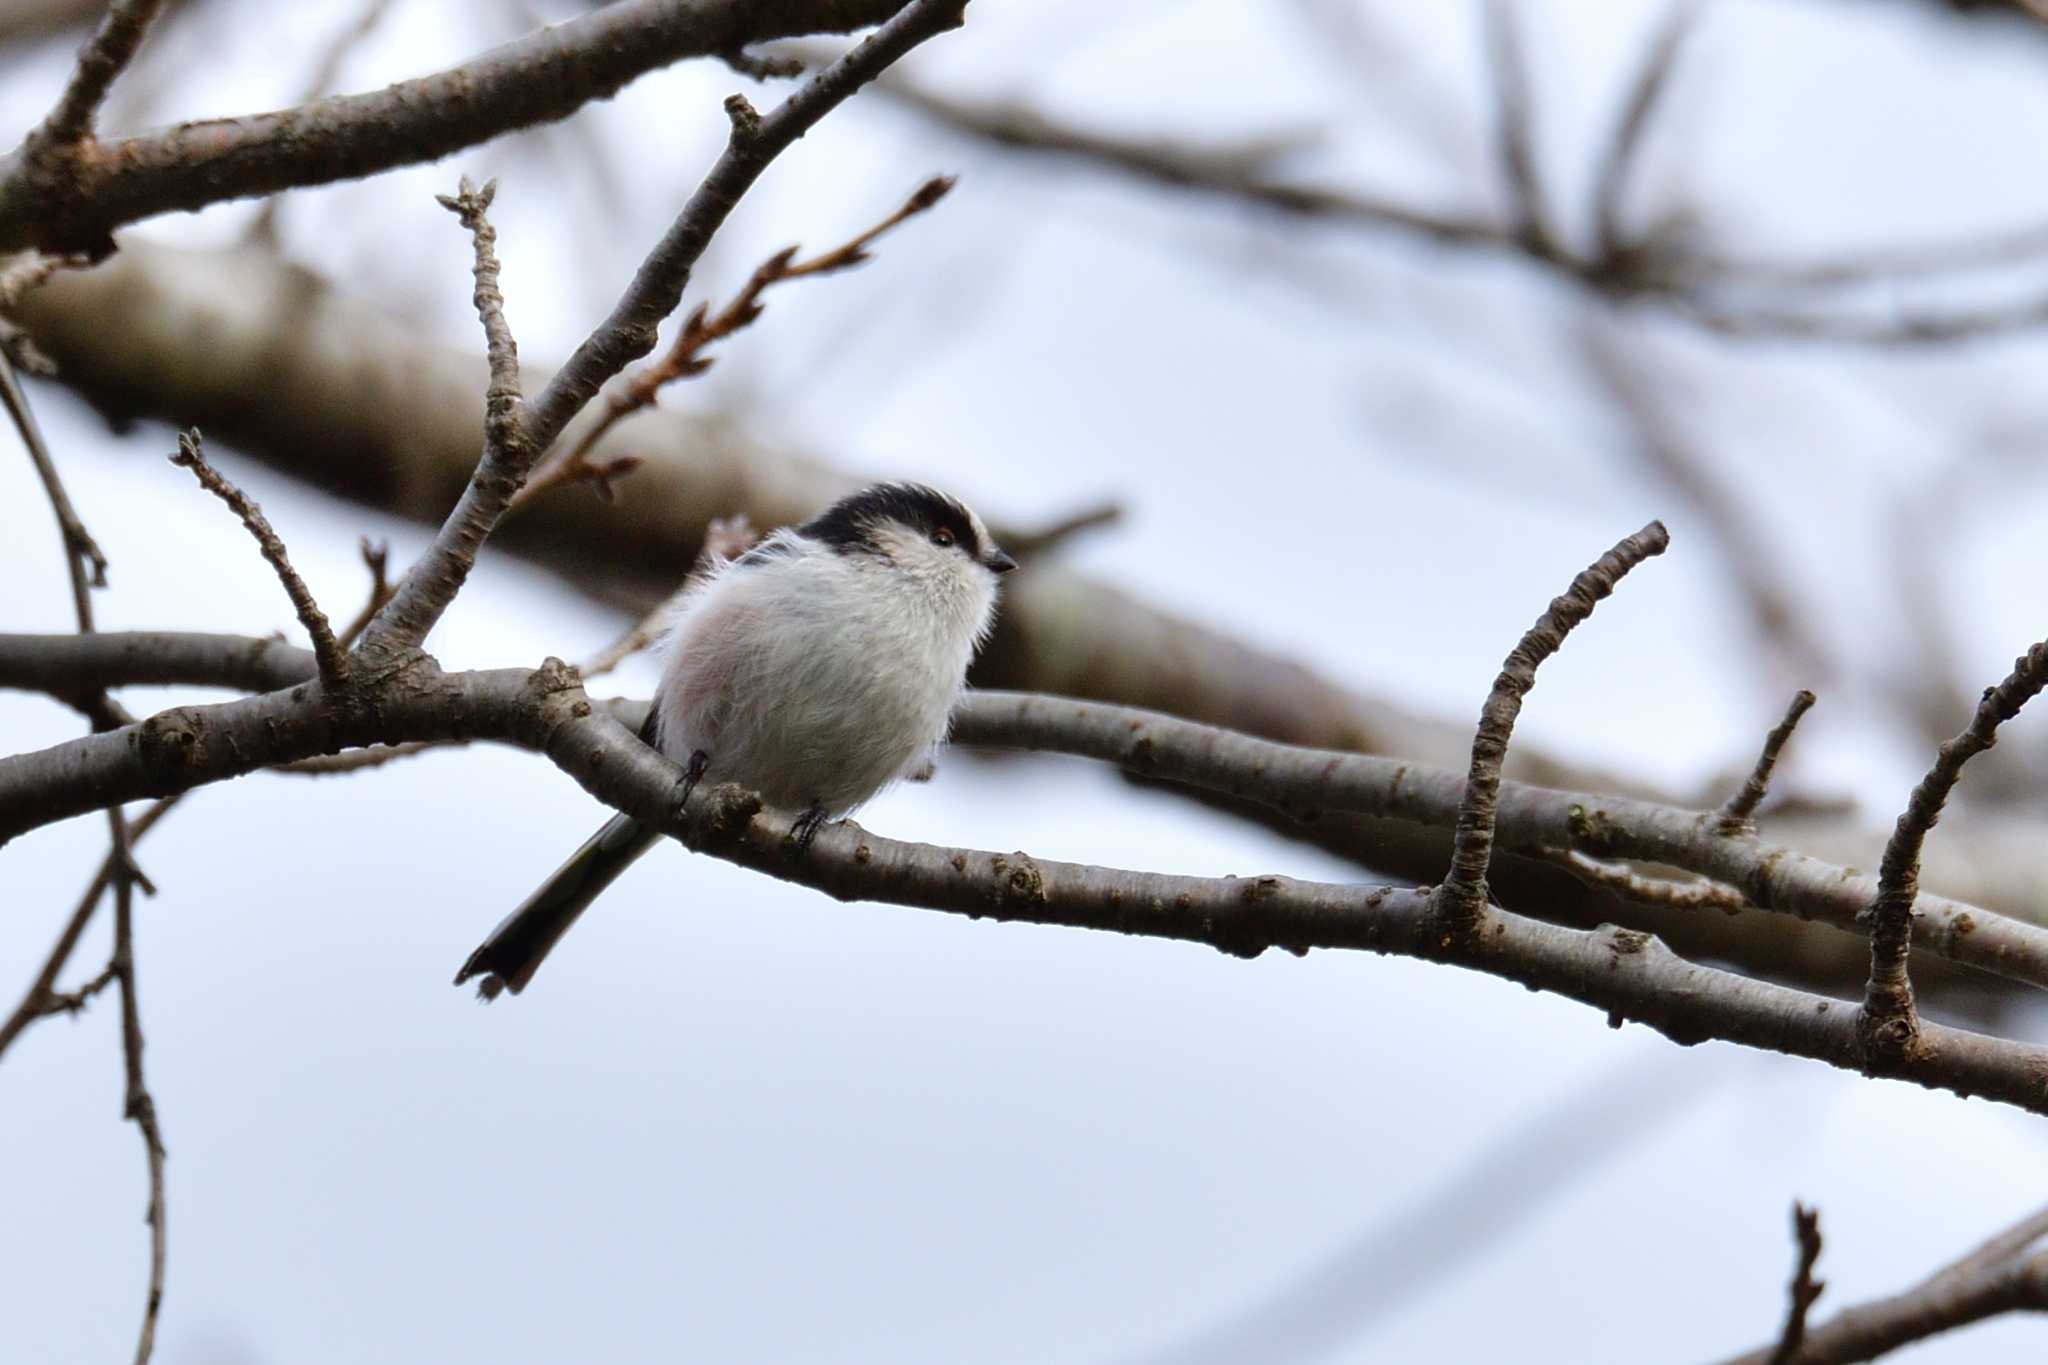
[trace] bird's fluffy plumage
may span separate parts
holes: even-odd
[[[681,602],[667,631],[667,658],[655,704],[653,740],[679,764],[704,755],[703,783],[733,782],[758,792],[770,805],[843,815],[921,764],[944,737],[971,658],[991,627],[998,575],[1014,566],[972,512],[952,498],[921,485],[887,483],[848,497],[798,528],[779,530],[740,558],[714,568]],[[498,927],[465,965],[456,981],[483,974],[486,998],[502,983],[517,992],[570,923],[656,836],[619,816]]]

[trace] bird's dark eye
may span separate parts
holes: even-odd
[[[931,532],[931,542],[943,548],[953,546],[955,542],[955,535],[949,528],[940,527]]]

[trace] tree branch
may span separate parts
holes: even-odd
[[[1725,1365],[1843,1365],[1866,1361],[1976,1321],[2009,1312],[2048,1310],[2048,1252],[2022,1255],[2048,1232],[2048,1208],[2029,1216],[1905,1292],[1851,1307],[1803,1335],[1790,1354],[1782,1354],[1783,1338],[1776,1348],[1761,1348],[1729,1360]]]
[[[1768,733],[1752,771],[1739,790],[1730,797],[1717,814],[1716,825],[1717,831],[1731,838],[1755,832],[1754,815],[1767,793],[1769,781],[1782,751],[1799,722],[1816,701],[1815,693],[1802,688],[1794,697],[1780,723]]]
[[[781,152],[890,64],[928,38],[959,25],[966,0],[910,0],[889,21],[762,118],[737,94],[726,101],[732,125],[726,148],[610,312],[534,399],[521,403],[509,421],[518,438],[509,445],[487,441],[486,455],[428,551],[406,574],[390,602],[365,632],[362,649],[374,653],[419,646],[461,587],[485,538],[494,530],[537,460],[608,380],[655,347],[658,324],[676,309],[697,259],[742,196]]]
[[[370,93],[320,99],[283,111],[183,124],[110,143],[83,143],[37,160],[22,149],[0,158],[0,252],[36,245],[57,253],[80,250],[102,255],[114,229],[144,218],[297,187],[332,183],[438,159],[513,130],[563,119],[591,101],[607,98],[641,75],[684,59],[719,55],[756,42],[815,33],[843,33],[881,22],[902,8],[902,0],[621,0],[606,7],[501,46],[450,69]]]
[[[1154,712],[1069,698],[1014,692],[970,691],[955,716],[952,741],[960,745],[1060,753],[1111,763],[1141,778],[1167,781],[1273,809],[1301,821],[1345,810],[1440,829],[1455,827],[1467,776],[1451,769],[1395,758],[1286,745]],[[1496,828],[1502,850],[1536,853],[1559,848],[1671,867],[1736,888],[1759,909],[1819,922],[1862,941],[1877,880],[1779,844],[1721,834],[1717,814],[1627,798],[1503,781],[1498,794]],[[168,632],[76,636],[0,634],[0,687],[59,693],[97,684],[210,685],[257,692],[289,689],[313,676],[311,654],[271,639]],[[1913,926],[1916,947],[1972,968],[2048,990],[2048,929],[1958,901],[1921,893]],[[9,769],[31,757],[0,758],[0,806],[21,776]],[[108,751],[91,781],[114,781],[122,760]],[[637,727],[646,703],[628,703],[616,711],[629,728]],[[73,752],[61,764],[85,761]]]
[[[241,490],[206,463],[197,428],[179,434],[179,451],[170,457],[172,463],[191,471],[202,487],[228,505],[256,540],[265,560],[271,565],[312,642],[318,672],[324,688],[331,695],[344,691],[350,680],[349,659],[335,637],[328,619],[291,562],[284,545],[258,507]]]
[[[1510,652],[1483,706],[1473,746],[1468,779],[1459,806],[1451,867],[1434,896],[1447,933],[1463,935],[1476,928],[1486,909],[1485,875],[1492,854],[1503,765],[1522,699],[1534,685],[1536,669],[1561,646],[1566,635],[1591,614],[1597,602],[1609,595],[1623,576],[1646,559],[1661,554],[1670,542],[1663,524],[1654,521],[1616,545],[1579,575]]]
[[[1809,1310],[1825,1288],[1824,1282],[1814,1279],[1813,1273],[1823,1246],[1818,1211],[1795,1202],[1792,1209],[1793,1230],[1798,1249],[1794,1273],[1788,1289],[1787,1317],[1776,1347],[1772,1353],[1768,1365],[1790,1365],[1797,1360],[1806,1335]]]
[[[1594,194],[1598,253],[1605,257],[1617,257],[1632,249],[1633,236],[1624,225],[1625,204],[1647,134],[1669,88],[1671,75],[1685,44],[1695,28],[1703,8],[1701,0],[1672,0],[1661,19],[1636,75],[1600,169]]]
[[[1985,693],[1968,728],[1940,748],[1935,764],[1914,790],[1882,857],[1877,893],[1870,910],[1871,970],[1858,1020],[1875,1063],[1889,1064],[1915,1047],[1920,1025],[1907,970],[1922,847],[1966,761],[1994,745],[1998,726],[2011,718],[2048,683],[2048,641],[2043,641],[2018,659],[2010,676]]]
[[[111,850],[71,914],[36,977],[13,1012],[0,1025],[0,1057],[12,1043],[35,1020],[57,1011],[59,998],[78,995],[82,992],[57,992],[55,984],[99,904],[120,870],[119,852]],[[131,849],[182,797],[175,794],[156,802],[127,828],[127,841]]]
[[[1162,187],[1271,213],[1283,221],[1393,232],[1439,246],[1514,256],[1602,301],[1629,300],[1656,306],[1703,329],[1733,338],[1873,347],[1925,346],[2000,335],[2048,324],[2048,297],[2025,297],[2003,305],[1929,313],[1890,310],[1865,316],[1833,310],[1829,297],[1784,301],[1754,296],[1773,290],[1845,291],[1923,273],[1957,273],[2036,258],[2048,241],[2048,230],[2030,229],[1931,245],[1783,263],[1707,251],[1676,241],[1626,239],[1621,250],[1578,251],[1557,237],[1504,226],[1483,214],[1431,209],[1350,187],[1280,178],[1262,160],[1169,138],[1129,138],[1080,127],[1028,106],[956,100],[893,77],[879,87],[890,97],[961,133],[1019,153],[1075,161]]]
[[[81,51],[73,72],[58,101],[46,118],[25,140],[23,150],[30,161],[39,160],[61,150],[92,139],[95,116],[114,80],[132,59],[160,5],[160,0],[114,0],[96,32]]]
[[[629,381],[611,391],[596,420],[586,425],[578,440],[541,463],[514,501],[515,510],[548,489],[568,481],[586,481],[608,500],[612,497],[610,481],[637,468],[642,461],[628,454],[598,465],[589,459],[591,452],[623,418],[654,405],[661,387],[706,372],[714,362],[703,351],[751,324],[763,313],[762,295],[777,283],[849,269],[870,260],[867,248],[898,224],[936,205],[955,183],[949,176],[929,179],[888,217],[837,248],[798,263],[797,246],[786,248],[759,265],[734,300],[713,317],[705,303],[694,308],[663,358],[633,375]]]

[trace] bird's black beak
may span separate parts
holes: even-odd
[[[1017,561],[1000,549],[993,549],[985,562],[986,566],[995,574],[1005,574],[1017,568]]]

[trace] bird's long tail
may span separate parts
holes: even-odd
[[[503,989],[519,994],[555,944],[599,894],[661,837],[658,832],[623,814],[615,816],[593,835],[542,885],[504,919],[466,961],[454,979],[456,985],[480,975],[479,994],[483,1000],[495,999]]]

